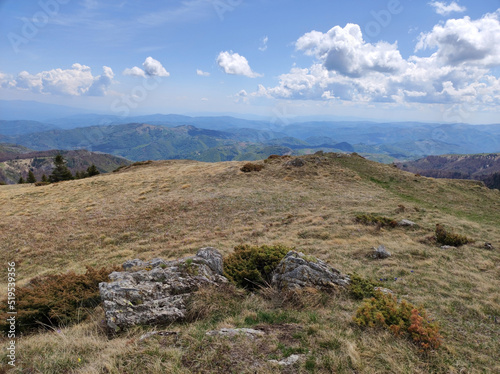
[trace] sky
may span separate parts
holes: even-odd
[[[419,0],[309,0],[106,0],[0,0],[0,100],[32,100],[122,116],[159,113],[193,114],[222,113],[263,116],[282,120],[296,116],[322,116],[326,118],[363,118],[368,120],[482,123],[500,123],[500,0],[423,1]]]

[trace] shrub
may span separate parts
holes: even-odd
[[[51,184],[49,183],[51,182],[43,181],[38,181],[40,182],[35,182],[34,185],[37,186],[43,186]]]
[[[251,163],[247,163],[241,167],[240,170],[243,172],[261,171],[264,167],[264,166],[260,164]]]
[[[368,225],[376,225],[380,227],[396,227],[398,222],[390,218],[373,214],[358,214],[355,218],[356,222]]]
[[[396,297],[391,295],[386,295],[377,291],[375,296],[365,301],[363,305],[358,309],[353,319],[359,326],[380,327],[391,330],[397,336],[403,336],[409,338],[423,351],[439,348],[442,340],[437,324],[431,323],[428,319],[426,311],[422,308],[418,308],[404,300],[398,303]]]
[[[362,299],[372,297],[376,295],[375,287],[379,287],[381,285],[377,282],[373,282],[354,273],[349,275],[351,281],[349,287],[349,295],[355,299]]]
[[[270,277],[272,272],[283,258],[291,249],[282,245],[268,246],[257,246],[241,245],[235,247],[233,253],[224,259],[224,275],[237,286],[246,288],[251,290],[263,285],[267,282],[271,281]]]
[[[435,238],[437,242],[443,245],[456,246],[456,247],[472,242],[470,238],[458,234],[447,232],[444,227],[440,224],[436,224],[435,234]]]
[[[102,268],[98,270],[87,266],[86,274],[76,274],[72,272],[61,274],[42,276],[32,279],[27,285],[16,290],[17,304],[16,303],[18,331],[25,332],[36,329],[42,325],[56,326],[69,325],[79,322],[88,316],[89,309],[93,308],[100,303],[100,298],[98,286],[100,282],[109,281],[108,275],[118,268]],[[9,326],[5,324],[6,315],[1,315],[0,326],[4,331]],[[6,306],[6,299],[1,303]]]

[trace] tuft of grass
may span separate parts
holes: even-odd
[[[261,171],[264,167],[264,165],[252,163],[245,163],[240,169],[241,171],[246,173],[256,171]]]
[[[373,214],[369,214],[363,213],[365,214],[357,214],[355,218],[356,223],[361,223],[367,225],[375,225],[381,227],[396,227],[398,222],[390,218]]]

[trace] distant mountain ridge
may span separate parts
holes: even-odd
[[[458,179],[474,179],[484,181],[487,186],[491,188],[500,188],[500,153],[492,153],[490,154],[454,155],[430,156],[414,161],[398,163],[396,165],[402,170],[420,174],[428,177]]]

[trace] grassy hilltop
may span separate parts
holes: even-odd
[[[241,173],[244,162],[204,163],[193,161],[160,161],[125,167],[115,173],[39,187],[28,185],[0,186],[0,259],[3,264],[14,260],[17,264],[18,286],[24,286],[35,276],[73,271],[84,274],[86,265],[96,267],[118,265],[129,259],[158,257],[173,259],[193,254],[202,246],[214,246],[227,256],[237,244],[283,244],[324,260],[344,273],[356,273],[394,291],[398,297],[425,308],[431,317],[439,323],[444,342],[438,350],[421,353],[411,341],[397,337],[387,330],[358,327],[351,319],[363,301],[353,299],[344,293],[282,303],[269,289],[253,295],[238,291],[217,292],[213,290],[199,293],[203,304],[193,322],[176,324],[163,328],[177,333],[140,340],[140,336],[155,327],[138,328],[109,339],[102,328],[103,311],[99,308],[91,312],[91,317],[76,325],[43,331],[21,337],[17,343],[18,361],[13,373],[329,373],[500,373],[500,191],[489,189],[474,181],[425,178],[352,155],[327,154],[323,156],[304,156],[304,167],[286,167],[287,158],[258,161],[265,167],[259,172]],[[205,331],[226,327],[256,327],[266,330],[266,339],[207,337]],[[437,223],[452,231],[475,241],[455,249],[443,249],[431,239]],[[417,228],[383,227],[355,222],[356,215],[372,213],[398,220],[407,218],[417,223]],[[304,354],[305,359],[294,366],[280,368],[268,363],[269,359],[282,359],[293,353]],[[384,261],[368,258],[371,248],[383,244],[393,255]],[[484,249],[484,242],[493,243],[494,251]],[[4,275],[1,280],[2,297],[7,284]],[[0,359],[5,362],[5,352],[0,352]]]

